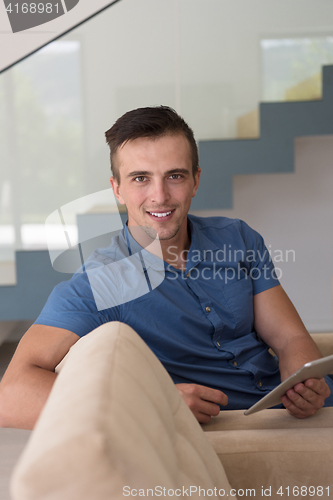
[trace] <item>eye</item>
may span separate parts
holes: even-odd
[[[181,174],[180,174],[173,174],[169,177],[172,178],[173,180],[177,180],[183,177],[182,176]]]
[[[135,181],[140,183],[145,181],[146,179],[146,177],[144,176],[138,176],[134,178],[134,182]]]

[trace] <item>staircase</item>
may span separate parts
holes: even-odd
[[[322,99],[314,101],[260,103],[260,138],[256,139],[212,140],[199,142],[199,159],[202,170],[199,190],[192,203],[192,210],[208,210],[233,208],[233,193],[232,180],[234,175],[270,173],[279,173],[294,172],[294,137],[306,136],[327,135],[333,134],[333,66],[323,66],[323,88]]]

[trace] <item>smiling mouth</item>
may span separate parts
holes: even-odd
[[[175,211],[173,210],[168,210],[170,211],[162,212],[151,212],[147,211],[148,214],[156,218],[164,218],[169,216]]]

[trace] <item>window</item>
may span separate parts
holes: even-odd
[[[46,248],[44,225],[47,216],[59,206],[83,195],[83,132],[81,104],[80,61],[80,43],[76,41],[55,41],[0,76],[0,262],[15,261],[14,251],[18,249]]]
[[[262,78],[263,90],[262,97],[264,101],[276,101],[307,100],[320,99],[322,90],[322,65],[333,64],[333,36],[322,36],[312,37],[271,39],[265,39],[261,41],[262,61]]]

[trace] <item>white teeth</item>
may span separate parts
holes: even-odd
[[[169,212],[163,213],[157,213],[149,212],[153,215],[157,217],[164,217],[172,213],[171,212],[170,210]]]

